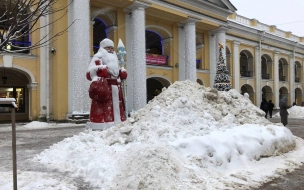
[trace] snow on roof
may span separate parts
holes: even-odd
[[[276,36],[293,42],[298,42],[300,44],[304,45],[304,43],[296,40],[291,39],[281,35],[279,35],[275,33],[264,30],[263,29],[252,26],[249,25],[241,22],[239,22],[236,20],[228,18],[229,21],[233,22],[246,27],[249,28],[254,29],[260,31],[265,31],[265,33],[270,34],[274,36]]]

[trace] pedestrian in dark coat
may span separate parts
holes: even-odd
[[[265,117],[267,120],[268,107],[268,103],[266,99],[264,97],[261,103],[260,108],[261,109],[265,112]]]
[[[285,95],[280,101],[279,103],[280,111],[281,122],[285,127],[288,123],[288,115],[289,115],[287,111],[288,107],[287,102],[287,98]]]
[[[272,118],[272,112],[274,107],[274,103],[273,105],[272,100],[269,100],[268,105],[268,109],[270,118]]]

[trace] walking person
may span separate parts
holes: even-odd
[[[287,111],[288,107],[287,102],[287,98],[285,95],[280,101],[279,103],[280,111],[281,122],[285,127],[288,123],[288,115],[289,115]]]
[[[261,109],[265,112],[265,117],[267,120],[268,107],[268,103],[266,99],[264,97],[261,103],[260,108]]]
[[[270,118],[272,118],[272,112],[274,107],[274,103],[273,105],[272,100],[269,100],[268,103],[268,109]]]

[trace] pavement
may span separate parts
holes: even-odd
[[[286,175],[264,184],[260,187],[254,190],[262,189],[263,190],[304,190],[304,165],[301,166],[301,167],[297,169],[292,172],[286,174]],[[291,131],[294,135],[303,139],[304,139],[304,119],[302,119],[288,118],[288,123],[286,127],[291,130]],[[280,118],[268,118],[268,120],[274,123],[280,123]]]

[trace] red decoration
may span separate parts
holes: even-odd
[[[167,56],[160,55],[154,54],[146,54],[146,63],[160,65],[167,65]]]
[[[99,102],[105,102],[109,100],[111,95],[110,92],[110,90],[106,79],[102,78],[100,78],[96,81],[93,81],[90,86],[89,90],[89,94],[90,98]]]
[[[119,74],[120,78],[121,79],[123,80],[127,78],[127,72],[125,71],[121,71],[121,69]]]

